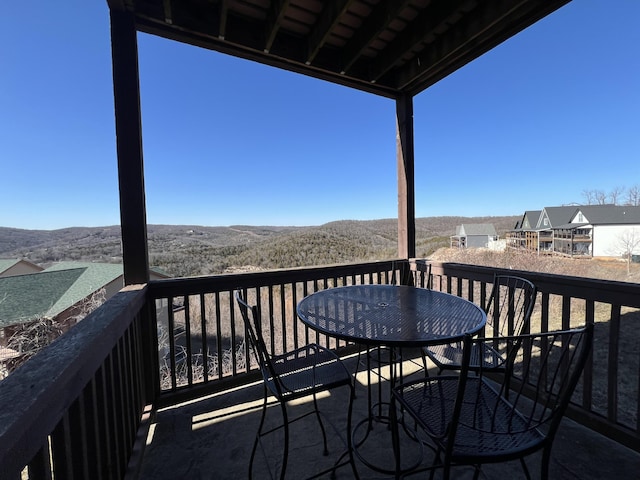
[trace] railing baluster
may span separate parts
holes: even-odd
[[[200,315],[201,341],[202,362],[203,374],[203,380],[206,384],[209,380],[209,359],[208,344],[207,323],[208,317],[206,311],[205,300],[205,296],[204,292],[199,294],[200,310]]]
[[[186,357],[184,361],[187,367],[186,381],[189,386],[193,384],[193,367],[192,363],[193,359],[191,343],[192,342],[191,331],[191,296],[184,296],[184,304],[185,308],[184,312],[185,334],[185,341]]]
[[[28,465],[28,476],[29,480],[52,480],[52,468],[50,458],[51,453],[50,448],[49,437],[47,437],[45,442]],[[22,476],[19,473],[12,478],[20,480]]]
[[[69,429],[69,417],[68,411],[64,413],[62,418],[51,434],[52,458],[52,465],[55,478],[62,478],[70,480],[74,480],[72,471],[73,463],[72,453]]]
[[[171,385],[171,389],[175,389],[177,385],[176,368],[176,337],[174,315],[173,307],[174,297],[168,297],[168,322],[169,360],[169,372]]]
[[[94,377],[86,387],[83,395],[84,401],[84,413],[86,426],[87,454],[89,461],[88,468],[89,472],[87,478],[99,480],[103,478],[102,474],[103,462],[103,446],[98,417],[97,398],[96,377]]]
[[[87,448],[88,439],[86,425],[86,412],[84,408],[84,394],[83,391],[75,402],[74,402],[69,410],[69,425],[70,447],[73,457],[73,477],[81,479],[90,478],[88,467],[90,459],[88,455]]]
[[[214,311],[216,326],[216,353],[218,377],[219,379],[223,378],[223,354],[222,331],[221,319],[219,307],[219,293],[216,292],[210,296],[214,301],[215,306]],[[230,316],[230,330],[232,333],[232,337],[235,332],[234,326],[235,324],[233,316]],[[247,355],[247,371],[249,370],[250,364],[249,358]],[[236,371],[234,366],[233,374],[235,375]],[[233,357],[233,362],[235,365],[235,356]],[[231,312],[233,315],[233,308]]]
[[[563,295],[562,300],[562,307],[561,328],[564,330],[571,328],[570,321],[571,323],[571,297],[569,296]]]
[[[607,417],[610,423],[617,423],[618,415],[618,370],[620,323],[620,317],[621,309],[620,305],[611,305],[611,318],[609,328],[609,333],[608,368],[607,403]]]
[[[585,364],[582,377],[582,407],[586,410],[591,410],[592,408],[593,385],[594,365],[594,359],[593,350],[592,350]],[[593,300],[585,300],[585,324],[594,323],[595,319],[595,306]]]
[[[97,411],[102,413],[97,417],[98,425],[98,429],[101,441],[100,442],[103,447],[101,470],[106,478],[112,477],[113,473],[114,465],[117,465],[117,454],[115,448],[115,443],[111,405],[109,398],[112,394],[108,384],[108,368],[105,362],[98,370],[95,377],[96,403]]]

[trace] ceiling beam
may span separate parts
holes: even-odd
[[[261,48],[264,42],[256,29],[251,30],[256,38],[237,38],[229,39],[229,35],[234,29],[230,27],[224,41],[220,39],[216,33],[193,32],[160,22],[153,18],[137,15],[137,31],[212,50],[294,72],[299,73],[389,98],[396,98],[396,93],[393,89],[381,84],[374,84],[319,68],[285,60],[275,55],[265,55]],[[228,21],[229,25],[239,19],[229,14]]]
[[[446,27],[448,21],[452,21],[461,10],[471,10],[476,2],[472,0],[462,5],[458,2],[441,1],[434,8],[421,12],[416,19],[401,32],[397,36],[370,64],[370,81],[376,82],[402,60],[403,55],[416,49],[424,43],[430,44],[437,39],[437,27]]]
[[[340,18],[346,13],[349,7],[355,0],[337,0],[335,1],[326,2],[324,7],[320,14],[318,19],[308,35],[307,46],[307,57],[305,61],[307,65],[311,64],[319,51],[325,43],[331,32],[338,23]]]
[[[342,60],[343,64],[342,73],[346,73],[350,71],[353,65],[360,57],[364,49],[386,29],[398,13],[402,11],[410,2],[409,0],[403,0],[405,1],[381,2],[376,5],[365,23],[350,40],[345,47]]]
[[[264,52],[267,53],[270,51],[279,29],[280,29],[285,12],[291,0],[278,0],[271,2],[269,9],[267,13],[267,18],[265,22],[265,34],[266,42],[264,48]]]
[[[219,15],[218,38],[222,40],[225,40],[228,11],[228,0],[223,0],[220,2]]]
[[[165,21],[166,23],[171,24],[173,23],[171,4],[171,0],[163,0],[163,6]]]
[[[478,8],[473,11],[473,15],[467,16],[464,24],[457,28],[444,34],[429,48],[422,51],[418,56],[419,61],[409,62],[398,72],[395,87],[402,90],[415,90],[417,84],[422,84],[420,91],[445,77],[547,15],[570,1],[560,0],[556,1],[542,0],[535,2],[521,0],[517,3],[510,0],[488,2],[480,2]],[[466,44],[461,48],[460,34],[465,36]],[[424,77],[431,77],[429,84],[424,84]],[[509,27],[505,28],[506,23]]]

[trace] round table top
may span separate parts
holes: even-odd
[[[297,313],[304,324],[321,333],[334,337],[359,343],[400,347],[422,346],[445,343],[461,339],[466,334],[475,334],[484,327],[486,320],[485,312],[476,305],[462,298],[442,292],[409,286],[385,285],[354,285],[327,289],[316,292],[302,299],[297,306]]]

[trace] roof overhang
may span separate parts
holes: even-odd
[[[391,98],[417,94],[562,6],[571,0],[400,0],[394,1],[354,0],[107,0],[111,9],[134,13],[137,30],[247,59]]]

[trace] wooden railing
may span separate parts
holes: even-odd
[[[158,322],[164,341],[160,341],[161,404],[168,404],[213,390],[248,381],[246,375],[257,374],[255,367],[244,362],[250,356],[239,314],[233,300],[233,290],[242,289],[248,293],[251,301],[259,305],[271,333],[269,340],[271,347],[277,354],[312,340],[333,348],[344,348],[349,346],[330,338],[320,337],[308,330],[297,320],[295,310],[298,301],[306,295],[321,289],[357,283],[410,283],[423,287],[427,285],[428,262],[418,260],[411,263],[396,261],[197,278],[154,281],[149,286],[150,294],[159,304],[180,306],[165,312],[158,307]],[[640,322],[640,285],[628,283],[455,264],[430,262],[433,288],[460,296],[484,307],[495,273],[517,274],[534,281],[539,290],[531,326],[531,331],[545,331],[579,326],[588,321],[596,321],[595,349],[569,411],[569,416],[640,452],[638,376],[640,359],[635,342],[627,341],[638,336],[634,326]]]
[[[9,480],[26,479],[99,479],[124,478],[132,455],[137,433],[145,415],[145,408],[153,399],[158,370],[150,367],[150,360],[158,356],[148,348],[151,330],[147,311],[146,288],[127,288],[114,296],[93,313],[2,381],[0,385],[0,478]]]
[[[248,344],[244,342],[244,327],[234,299],[234,291],[241,288],[248,296],[250,302],[258,305],[265,320],[269,322],[268,341],[273,352],[280,353],[303,345],[312,340],[338,350],[348,345],[329,338],[319,338],[311,331],[303,327],[296,317],[296,305],[304,296],[319,290],[342,285],[373,283],[403,283],[409,274],[408,261],[390,261],[289,270],[276,270],[265,272],[155,281],[149,283],[150,299],[154,302],[158,328],[161,394],[160,405],[170,404],[206,392],[213,391],[246,382],[246,375],[257,375],[257,368],[244,360],[251,357]]]
[[[0,470],[3,478],[122,478],[135,467],[136,437],[150,409],[250,381],[257,373],[255,366],[245,363],[250,353],[244,341],[244,330],[232,293],[241,288],[259,306],[271,333],[268,341],[273,351],[284,351],[313,340],[340,350],[351,347],[308,330],[296,319],[295,304],[308,293],[334,286],[363,283],[407,283],[425,287],[430,278],[434,289],[449,292],[484,306],[495,273],[516,273],[532,280],[540,289],[530,329],[547,330],[574,327],[588,321],[596,321],[596,337],[593,354],[567,415],[640,452],[638,379],[640,370],[637,344],[640,301],[640,285],[636,284],[444,263],[431,263],[431,272],[426,261],[409,262],[401,260],[182,279],[155,280],[144,286],[125,289],[2,382],[0,390]]]

